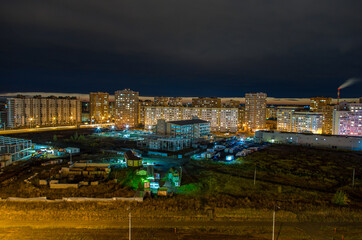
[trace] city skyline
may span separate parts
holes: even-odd
[[[18,95],[33,96],[41,95],[42,96],[65,96],[78,97],[82,101],[89,101],[89,93],[59,92],[14,92],[10,93],[0,93],[0,97],[6,98],[9,97],[14,97]],[[286,98],[267,96],[267,104],[272,104],[279,105],[277,104],[286,105],[310,105],[310,97],[298,98],[292,98],[294,97]],[[244,95],[242,95],[231,97],[223,97],[215,96],[222,99],[220,100],[223,102],[230,100],[239,100],[243,105],[245,102],[245,98]],[[193,98],[202,97],[200,96],[191,96],[189,97],[181,96],[183,103],[191,103]],[[341,97],[340,100],[350,102],[358,102],[361,97],[346,98],[348,97]],[[153,100],[154,97],[160,97],[156,95],[152,96],[144,96],[140,91],[140,100]],[[115,101],[114,96],[114,92],[104,91],[111,94],[109,94],[110,101]],[[332,97],[332,103],[335,104],[337,103],[337,93],[336,96]],[[164,95],[164,97],[174,97],[170,96]],[[215,97],[214,95],[210,97]]]

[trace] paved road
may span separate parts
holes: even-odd
[[[22,129],[6,130],[0,130],[0,135],[11,134],[24,133],[37,132],[48,131],[67,130],[81,128],[94,128],[98,126],[100,126],[96,124],[92,124],[94,125],[80,125],[78,128],[76,125],[68,126],[59,126],[51,127],[33,128]],[[109,125],[114,125],[112,124],[101,124],[102,126]]]

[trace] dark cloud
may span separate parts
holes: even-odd
[[[109,91],[127,87],[138,90],[145,95],[190,95],[240,96],[249,91],[266,91],[270,95],[282,97],[307,97],[315,95],[335,96],[335,89],[349,77],[362,77],[362,26],[362,1],[323,0],[319,1],[265,1],[206,0],[180,1],[176,0],[154,1],[147,0],[133,1],[98,1],[83,0],[71,1],[3,0],[0,9],[0,79],[6,91],[73,91],[85,92],[98,90]],[[354,88],[345,89],[344,93],[356,98],[360,93],[361,83]]]

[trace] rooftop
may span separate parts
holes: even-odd
[[[319,134],[312,133],[300,132],[292,132],[278,131],[264,130],[260,130],[260,132],[276,133],[289,134],[305,135],[316,136],[330,137],[347,138],[354,138],[361,139],[361,136],[342,135],[337,135]]]
[[[204,120],[198,119],[189,119],[191,120],[187,120],[171,121],[167,122],[170,123],[177,125],[187,125],[196,124],[205,123],[209,123],[209,122]]]
[[[134,155],[133,151],[129,150],[124,153],[126,154],[124,154],[126,159],[131,160],[139,160],[143,159],[139,157]]]

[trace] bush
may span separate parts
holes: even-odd
[[[337,191],[334,196],[332,200],[332,203],[343,206],[348,204],[351,201],[348,198],[347,194],[345,192],[341,191]]]

